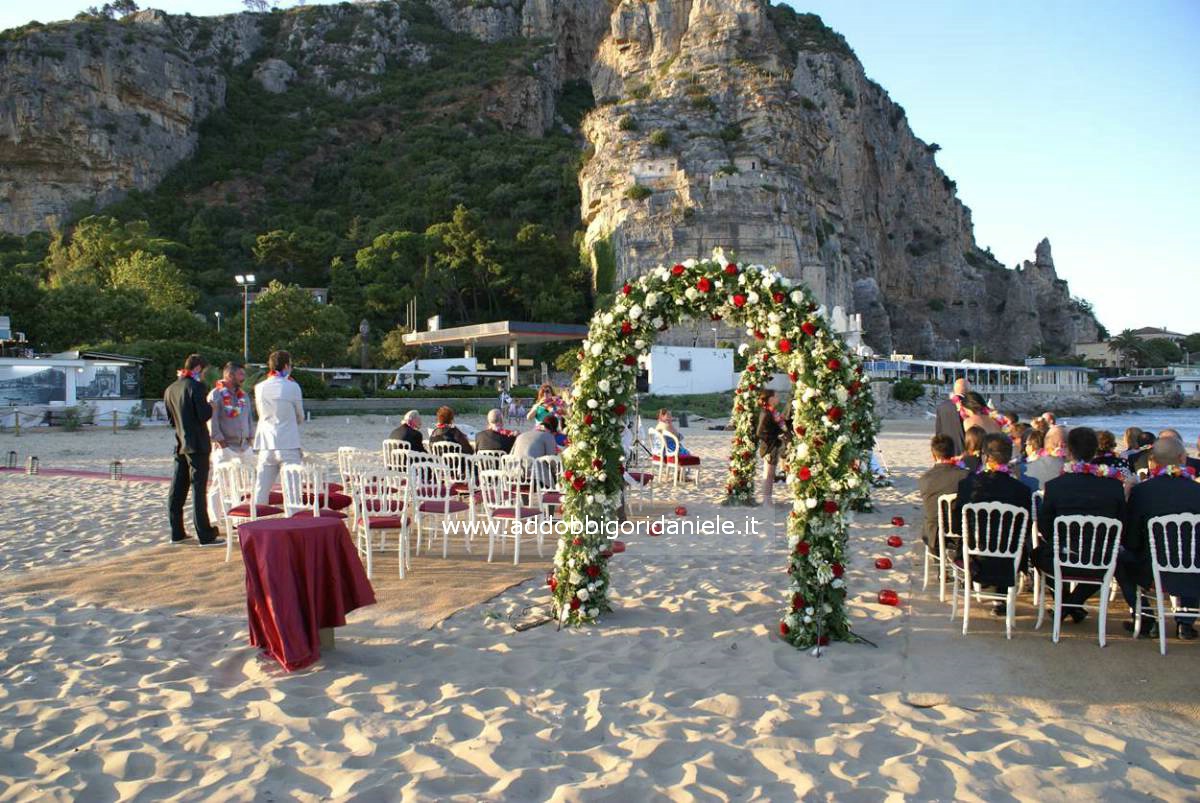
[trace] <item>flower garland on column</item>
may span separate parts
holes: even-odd
[[[648,354],[656,333],[685,318],[704,317],[745,325],[748,335],[764,342],[759,362],[787,371],[795,386],[792,400],[794,435],[785,457],[794,503],[789,519],[788,606],[780,625],[781,636],[800,648],[851,636],[844,608],[844,554],[848,508],[869,492],[869,454],[876,427],[868,384],[863,382],[861,365],[827,323],[810,293],[770,267],[729,262],[718,248],[711,259],[660,267],[622,286],[611,308],[595,314],[579,355],[580,365],[567,424],[570,444],[563,452],[565,489],[563,519],[584,529],[560,538],[550,581],[555,615],[562,624],[579,625],[595,621],[609,606],[608,540],[603,531],[585,526],[616,519],[622,489],[623,459],[620,442],[622,420],[630,408],[639,357]],[[753,454],[749,473],[753,487]]]
[[[728,479],[725,487],[726,495],[721,504],[728,506],[751,506],[756,504],[755,479],[758,466],[758,446],[756,432],[759,408],[758,395],[764,384],[772,379],[773,364],[768,351],[760,350],[751,355],[734,392],[734,401],[729,425],[733,431]],[[741,349],[747,349],[748,345],[744,343]]]

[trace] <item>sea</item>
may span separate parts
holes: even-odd
[[[1131,410],[1114,414],[1079,416],[1058,416],[1058,423],[1068,426],[1087,426],[1099,430],[1109,430],[1115,434],[1120,445],[1124,430],[1128,427],[1135,426],[1145,431],[1155,433],[1165,428],[1173,428],[1179,431],[1190,450],[1196,450],[1197,439],[1200,435],[1200,409],[1152,409]]]

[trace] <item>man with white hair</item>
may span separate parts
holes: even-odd
[[[487,415],[487,429],[478,433],[475,439],[475,451],[500,451],[506,453],[510,453],[517,436],[516,433],[504,428],[504,418],[500,409],[491,409]]]
[[[410,446],[411,450],[419,452],[426,452],[421,426],[421,419],[417,410],[410,410],[404,414],[401,424],[389,434],[388,439],[406,441]]]
[[[1153,585],[1149,531],[1149,522],[1154,517],[1183,513],[1200,515],[1200,484],[1195,481],[1194,472],[1185,466],[1186,450],[1181,440],[1171,437],[1159,437],[1149,452],[1149,478],[1133,487],[1127,505],[1116,576],[1124,597],[1131,608],[1135,607],[1137,587],[1148,588]],[[1180,607],[1195,608],[1200,602],[1200,578],[1193,574],[1165,574],[1162,578],[1165,593],[1179,597]],[[1184,640],[1197,639],[1193,615],[1177,615],[1175,619],[1177,635]],[[1149,638],[1154,621],[1144,616],[1139,636]],[[1126,626],[1127,631],[1134,629],[1131,621]]]
[[[964,429],[961,416],[956,405],[952,399],[946,399],[936,407],[935,434],[948,436],[953,443],[956,455],[961,455],[964,450]],[[966,378],[957,378],[954,383],[952,395],[962,397],[970,390],[970,384]]]
[[[1047,482],[1057,478],[1062,474],[1066,456],[1066,443],[1067,429],[1062,426],[1052,426],[1045,436],[1044,447],[1036,457],[1027,462],[1023,475],[1035,479],[1041,488],[1045,488]]]

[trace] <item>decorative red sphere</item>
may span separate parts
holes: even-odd
[[[681,517],[687,515],[687,508],[681,505],[676,507],[674,511],[676,515]]]
[[[662,535],[663,529],[661,522],[655,522],[650,526],[649,534],[656,537]]]
[[[897,548],[903,546],[903,540],[900,536],[896,535],[892,535],[887,538],[887,544],[892,547],[896,547]]]
[[[892,524],[897,527],[901,527],[905,526],[905,519],[901,516],[894,516],[891,520]]]
[[[886,557],[876,559],[875,564],[875,568],[882,570],[888,570],[893,568],[892,560]]]
[[[891,589],[882,589],[878,595],[878,601],[882,604],[892,606],[898,606],[900,602],[897,592]]]

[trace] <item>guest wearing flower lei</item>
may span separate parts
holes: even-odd
[[[1097,465],[1110,466],[1122,470],[1128,474],[1132,472],[1127,460],[1116,453],[1117,443],[1114,433],[1107,430],[1097,431],[1098,446],[1097,455],[1092,462]]]
[[[962,507],[969,502],[1000,502],[1031,510],[1032,491],[1010,474],[1009,463],[1012,458],[1012,443],[1008,437],[999,433],[986,435],[982,450],[983,464],[978,471],[967,476],[959,482],[951,524],[953,533],[974,540],[974,530],[964,533],[962,526]],[[1011,560],[999,558],[981,558],[972,563],[972,580],[986,586],[992,586],[1003,594],[1016,581]],[[1006,605],[1001,602],[994,605],[993,614],[999,616],[1006,615]],[[1025,545],[1029,544],[1029,530],[1025,534]]]
[[[552,415],[563,421],[566,411],[566,406],[563,400],[556,395],[554,387],[548,383],[542,385],[539,389],[535,403],[528,413],[527,418],[541,424],[546,417]]]
[[[474,450],[467,436],[453,424],[455,415],[453,409],[448,406],[442,406],[436,411],[437,423],[430,437],[430,444],[445,441],[457,443],[465,454],[474,454]]]
[[[1037,451],[1036,458],[1028,461],[1025,474],[1037,480],[1040,487],[1044,489],[1046,483],[1060,475],[1066,458],[1066,431],[1064,427],[1055,426],[1046,433],[1044,441],[1044,448]]]
[[[1139,427],[1133,426],[1125,429],[1122,440],[1123,448],[1120,456],[1127,461],[1140,450],[1139,441],[1143,431]]]
[[[253,442],[257,453],[257,473],[255,489],[255,501],[259,504],[267,504],[273,487],[278,478],[281,466],[300,464],[303,459],[299,427],[304,423],[303,394],[299,384],[291,376],[292,358],[289,352],[280,350],[268,355],[268,376],[255,387],[255,401],[258,423]]]
[[[986,434],[998,433],[1002,431],[999,423],[995,420],[994,416],[998,415],[989,408],[980,394],[970,391],[957,402],[959,413],[963,420],[964,431],[974,427],[981,427]],[[1004,419],[1006,424],[1008,419]]]
[[[223,368],[222,379],[217,381],[207,399],[213,410],[209,425],[213,446],[211,463],[213,467],[230,462],[240,462],[249,466],[253,464],[253,416],[249,397],[243,389],[245,370],[243,366],[234,362],[229,362]],[[216,521],[219,511],[219,490],[216,482],[209,484],[207,498],[210,518]]]
[[[1157,439],[1155,434],[1149,432],[1141,431],[1138,437],[1138,449],[1127,457],[1132,471],[1137,472],[1143,472],[1148,470],[1151,452],[1153,446]]]
[[[1075,427],[1067,434],[1067,449],[1073,461],[1066,464],[1062,475],[1047,482],[1038,517],[1038,525],[1042,539],[1033,552],[1033,562],[1045,575],[1052,594],[1053,577],[1055,520],[1060,517],[1074,515],[1095,515],[1123,521],[1126,505],[1126,497],[1123,485],[1108,478],[1107,473],[1116,471],[1110,467],[1094,464],[1099,441],[1096,432],[1089,427]],[[1072,590],[1064,588],[1062,592],[1063,616],[1078,624],[1085,619],[1088,612],[1081,606],[1097,592],[1098,586],[1080,583]],[[1069,574],[1097,579],[1103,576],[1103,571],[1071,569]],[[1082,547],[1083,554],[1090,554],[1090,544],[1084,543]],[[1064,550],[1067,544],[1060,544],[1060,550]]]
[[[500,409],[493,409],[488,412],[487,419],[487,428],[476,435],[475,446],[478,451],[498,451],[506,453],[511,452],[517,433],[504,428],[504,419]]]
[[[759,444],[759,452],[764,461],[763,492],[763,505],[771,505],[779,457],[789,429],[786,420],[777,407],[777,393],[769,389],[764,389],[759,392],[759,415],[755,433]]]
[[[953,440],[947,435],[937,434],[930,440],[930,447],[933,464],[918,480],[918,486],[922,499],[924,517],[922,537],[927,547],[932,553],[937,554],[939,549],[938,532],[938,496],[956,493],[959,482],[969,474],[968,470],[955,454]]]
[[[1154,517],[1181,513],[1200,514],[1200,482],[1196,481],[1195,472],[1186,467],[1186,450],[1181,440],[1168,437],[1158,439],[1150,451],[1150,477],[1133,488],[1127,504],[1121,550],[1118,556],[1116,577],[1126,600],[1132,609],[1136,602],[1137,587],[1150,588],[1153,582],[1150,553],[1149,522]],[[1179,598],[1180,607],[1195,608],[1200,602],[1200,575],[1162,574],[1163,592]],[[1193,615],[1176,615],[1175,620],[1177,637],[1190,640],[1198,638]],[[1155,621],[1145,616],[1140,629],[1140,637],[1150,637]],[[1133,630],[1133,622],[1126,624],[1126,630]]]
[[[969,472],[975,472],[982,464],[981,450],[987,433],[982,427],[973,426],[966,429],[964,440],[964,450],[959,460]]]
[[[962,397],[970,390],[969,382],[964,378],[955,379],[952,392],[949,398],[939,403],[936,409],[935,426],[935,434],[945,435],[951,438],[955,454],[961,454],[963,450],[965,430],[960,409]]]

